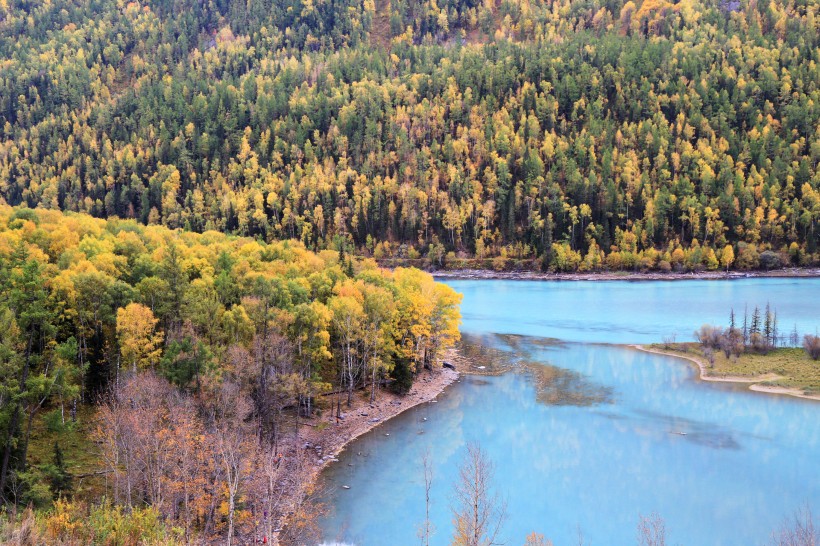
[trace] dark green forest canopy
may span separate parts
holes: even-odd
[[[447,255],[531,259],[557,270],[588,269],[762,267],[818,263],[820,123],[818,1],[594,1],[352,0],[68,1],[0,1],[0,195],[11,205],[41,206],[203,231],[211,229],[264,238],[299,238],[310,248],[338,248],[340,238],[379,258],[426,256],[441,265]]]

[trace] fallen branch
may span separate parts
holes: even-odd
[[[72,477],[80,479],[95,476],[107,474],[114,472],[113,468],[108,470],[104,470],[86,473],[80,474],[73,474]]]

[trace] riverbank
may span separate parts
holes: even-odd
[[[295,507],[315,485],[322,470],[327,466],[337,461],[337,457],[349,443],[394,417],[418,405],[433,401],[450,385],[459,379],[459,372],[448,368],[420,372],[407,395],[398,395],[388,391],[380,391],[375,401],[370,403],[369,394],[362,391],[356,392],[350,409],[343,400],[341,418],[337,420],[333,411],[327,411],[322,417],[308,420],[300,424],[298,444],[292,447],[289,455],[298,458],[303,464],[298,465],[302,474],[284,494],[283,505]],[[454,350],[448,352],[446,360],[461,363],[464,359]],[[272,545],[278,544],[278,533],[274,533]],[[290,522],[286,519],[278,526],[283,528]]]
[[[728,280],[750,278],[805,278],[820,277],[820,268],[788,268],[768,271],[751,271],[747,272],[735,271],[669,272],[622,272],[558,273],[547,273],[524,270],[518,271],[500,271],[477,269],[443,270],[429,271],[436,279],[470,280],[540,280],[563,281],[654,281],[663,280],[667,281],[684,280]]]
[[[699,371],[699,379],[703,381],[735,383],[748,385],[749,390],[770,394],[786,395],[811,400],[820,401],[820,395],[807,393],[800,389],[766,384],[765,383],[778,380],[781,376],[771,373],[755,376],[725,375],[716,376],[709,373],[708,365],[706,361],[696,355],[676,351],[659,349],[642,345],[629,345],[629,347],[646,352],[656,354],[681,358],[695,365]]]

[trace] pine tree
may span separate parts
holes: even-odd
[[[55,441],[54,448],[54,454],[53,467],[51,470],[51,489],[55,498],[57,498],[63,493],[70,491],[73,486],[73,478],[67,469],[64,459],[63,454],[58,442]]]
[[[749,332],[750,337],[756,334],[760,334],[760,312],[758,307],[755,307],[752,315],[751,324]]]
[[[759,308],[755,307],[752,315],[750,328],[749,331],[749,341],[753,348],[759,349],[763,342],[761,331],[761,317]]]

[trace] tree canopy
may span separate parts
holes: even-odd
[[[327,391],[346,392],[348,405],[353,391],[366,387],[372,399],[385,382],[390,382],[397,361],[411,379],[424,367],[438,365],[443,352],[458,340],[460,296],[422,271],[399,268],[391,272],[343,251],[310,252],[298,241],[264,242],[211,231],[200,234],[119,219],[102,220],[83,214],[0,206],[0,485],[4,501],[36,504],[52,500],[45,469],[26,464],[33,419],[43,409],[59,423],[80,403],[103,402],[96,439],[116,476],[115,500],[128,506],[151,505],[190,531],[217,532],[219,518],[213,511],[222,497],[219,490],[211,492],[209,513],[176,510],[176,502],[193,502],[193,490],[179,491],[181,481],[212,483],[225,479],[233,503],[251,487],[230,481],[247,478],[252,468],[238,459],[248,457],[249,437],[276,454],[285,430],[292,430],[293,416],[311,415]],[[187,457],[185,449],[199,455],[183,470],[162,457]],[[240,525],[242,506],[224,514],[231,524]],[[58,486],[70,479],[54,470]],[[62,452],[57,445],[55,459],[63,469]],[[343,403],[337,396],[337,413]]]
[[[531,260],[553,270],[765,268],[818,263],[819,190],[818,3],[796,1],[618,1],[462,0],[309,2],[152,0],[142,2],[55,0],[39,3],[12,1],[0,3],[0,194],[8,203],[83,212],[205,232],[214,230],[269,239],[296,238],[312,249],[336,248],[343,238],[359,253],[383,259],[425,257],[436,267],[460,257]]]

